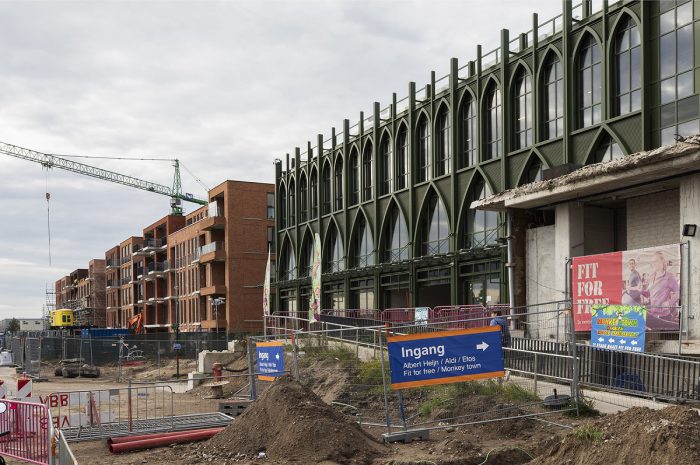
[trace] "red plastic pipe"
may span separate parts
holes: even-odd
[[[127,442],[131,442],[136,440],[140,440],[153,439],[163,437],[175,436],[183,434],[189,434],[199,432],[205,432],[213,431],[217,433],[224,429],[218,426],[217,428],[209,428],[197,430],[190,430],[171,432],[151,433],[151,434],[128,436],[115,437],[107,439],[107,444],[119,444]]]
[[[166,446],[173,444],[185,443],[199,441],[209,439],[218,433],[214,431],[199,431],[192,433],[181,433],[177,435],[148,439],[137,440],[116,444],[109,444],[108,446],[110,453],[120,453],[159,447]]]

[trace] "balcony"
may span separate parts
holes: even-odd
[[[106,282],[106,288],[109,289],[115,288],[120,286],[121,284],[120,280],[116,279],[114,280],[110,280]]]
[[[167,271],[166,271],[169,267],[167,260],[163,262],[152,262],[147,265],[147,273],[150,278],[162,278],[166,276]]]
[[[106,270],[114,269],[118,268],[121,264],[120,260],[116,258],[112,259],[107,260],[106,265]]]
[[[226,255],[224,246],[223,242],[213,242],[203,246],[199,248],[199,259],[200,263],[217,262],[222,262],[226,260]]]
[[[142,251],[149,253],[154,253],[163,246],[167,242],[161,238],[159,239],[144,239]]]
[[[225,229],[226,221],[225,217],[221,213],[217,208],[212,213],[211,208],[209,216],[205,218],[200,221],[201,229],[210,231],[213,230],[221,230]],[[214,213],[214,215],[211,214]]]
[[[145,256],[149,255],[151,253],[150,252],[143,249],[143,246],[134,244],[133,248],[132,257]]]
[[[220,285],[215,285],[204,287],[201,288],[201,294],[202,296],[225,295],[226,291],[226,286],[222,284]]]
[[[121,257],[119,261],[120,265],[123,265],[131,262],[132,258],[129,256],[124,256],[126,257]]]

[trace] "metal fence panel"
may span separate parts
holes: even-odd
[[[16,401],[0,400],[0,410],[4,410],[0,415],[0,432],[7,433],[0,438],[0,454],[31,463],[48,465],[50,461],[50,439],[53,433],[49,411],[45,405],[41,404]]]

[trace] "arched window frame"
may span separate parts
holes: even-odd
[[[540,159],[536,156],[532,156],[522,173],[520,185],[527,184],[540,181],[543,179],[543,173],[544,165]]]
[[[380,174],[381,178],[380,187],[380,195],[385,195],[390,193],[392,189],[393,167],[393,158],[391,138],[387,133],[382,138],[379,146],[380,166]]]
[[[465,207],[469,209],[466,216],[466,222],[464,230],[465,234],[465,248],[469,249],[480,248],[495,244],[502,233],[498,213],[493,211],[488,211],[469,208],[469,205],[474,201],[483,199],[492,195],[491,187],[482,179],[478,179],[470,189],[468,201]]]
[[[336,159],[335,169],[334,184],[335,211],[339,211],[343,209],[343,161],[342,156],[338,155]]]
[[[563,67],[560,58],[551,51],[544,65],[542,80],[542,140],[547,140],[562,137],[564,130],[564,92]]]
[[[345,255],[342,239],[336,226],[329,231],[328,246],[326,253],[326,271],[332,273],[345,270]]]
[[[317,219],[319,205],[318,198],[318,184],[317,169],[312,169],[311,173],[309,185],[310,211],[310,219]]]
[[[446,105],[442,105],[437,115],[435,132],[436,136],[436,146],[434,168],[436,177],[450,174],[451,170],[452,151],[451,148],[451,120],[449,112]]]
[[[485,155],[486,160],[498,158],[502,155],[502,140],[503,136],[502,115],[502,108],[501,91],[494,81],[489,86],[486,93],[486,99],[485,112],[486,118],[484,126],[486,135],[485,142],[486,146]]]
[[[409,165],[409,140],[407,127],[402,124],[399,129],[396,141],[396,161],[395,165],[396,169],[396,190],[401,190],[408,187]]]
[[[286,187],[284,183],[281,183],[279,189],[279,214],[279,218],[280,228],[283,229],[287,227],[287,200]]]
[[[296,260],[293,248],[290,242],[288,240],[284,246],[284,250],[281,273],[280,279],[283,281],[293,280],[297,278],[297,271]]]
[[[525,148],[531,146],[533,141],[532,106],[532,83],[530,74],[521,66],[514,80],[513,87],[513,113],[513,149],[516,150]]]
[[[290,227],[296,225],[296,184],[294,179],[291,179],[289,186],[289,190],[288,194],[289,198],[289,205],[288,209],[289,213],[289,223],[288,223]]]
[[[598,140],[596,147],[591,156],[589,162],[590,164],[607,162],[618,159],[624,156],[624,152],[618,143],[605,131]]]
[[[331,167],[329,162],[325,162],[322,172],[322,177],[321,214],[326,215],[331,213],[332,201],[332,182]]]
[[[614,45],[614,65],[615,69],[614,90],[614,114],[617,116],[636,111],[641,109],[641,41],[639,28],[636,23],[629,15],[625,15],[625,19],[621,21],[615,34]]]
[[[308,221],[308,185],[307,180],[305,175],[302,175],[299,184],[299,222],[302,223]]]
[[[365,218],[362,214],[355,228],[353,240],[353,266],[356,268],[363,268],[368,266],[372,266],[375,264],[374,253],[374,245],[371,231]]]
[[[421,222],[421,255],[426,256],[449,253],[449,244],[450,226],[446,208],[437,193],[432,192],[427,201],[427,208]]]
[[[581,42],[577,56],[577,79],[578,127],[583,128],[600,123],[602,116],[602,59],[600,46],[593,36],[589,32]]]
[[[460,162],[460,168],[464,168],[478,164],[478,127],[477,122],[476,105],[469,94],[464,100],[460,109],[461,133],[462,148]]]
[[[371,142],[367,142],[364,148],[362,158],[362,202],[372,200],[373,197],[372,192],[373,187],[372,182],[372,154],[373,148]]]
[[[429,180],[431,175],[431,142],[430,125],[426,115],[422,114],[417,123],[416,138],[416,162],[417,169],[416,178],[416,182],[423,182]]]
[[[398,262],[408,260],[409,256],[409,245],[410,239],[407,226],[404,218],[399,208],[395,204],[390,211],[387,228],[385,235],[384,252],[384,262]]]
[[[313,240],[311,235],[307,234],[304,241],[302,246],[299,267],[299,273],[298,273],[300,277],[306,277],[310,276],[313,263]]]
[[[351,150],[349,157],[348,174],[349,190],[348,197],[348,206],[356,205],[359,201],[360,189],[359,159],[358,152],[354,146]]]

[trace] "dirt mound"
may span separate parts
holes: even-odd
[[[615,415],[608,416],[594,422],[588,423],[569,434],[546,453],[532,461],[530,465],[616,465],[639,464],[668,465],[695,465],[700,463],[700,446],[697,441],[700,436],[700,416],[696,410],[680,406],[674,406],[659,410],[637,407]]]
[[[308,388],[293,381],[287,376],[276,382],[236,420],[223,431],[207,442],[199,446],[198,451],[203,455],[226,458],[239,454],[253,457],[264,451],[266,458],[277,463],[292,462],[310,464],[327,460],[342,464],[369,464],[376,455],[383,451],[383,446],[368,436],[355,424],[326,404]]]

